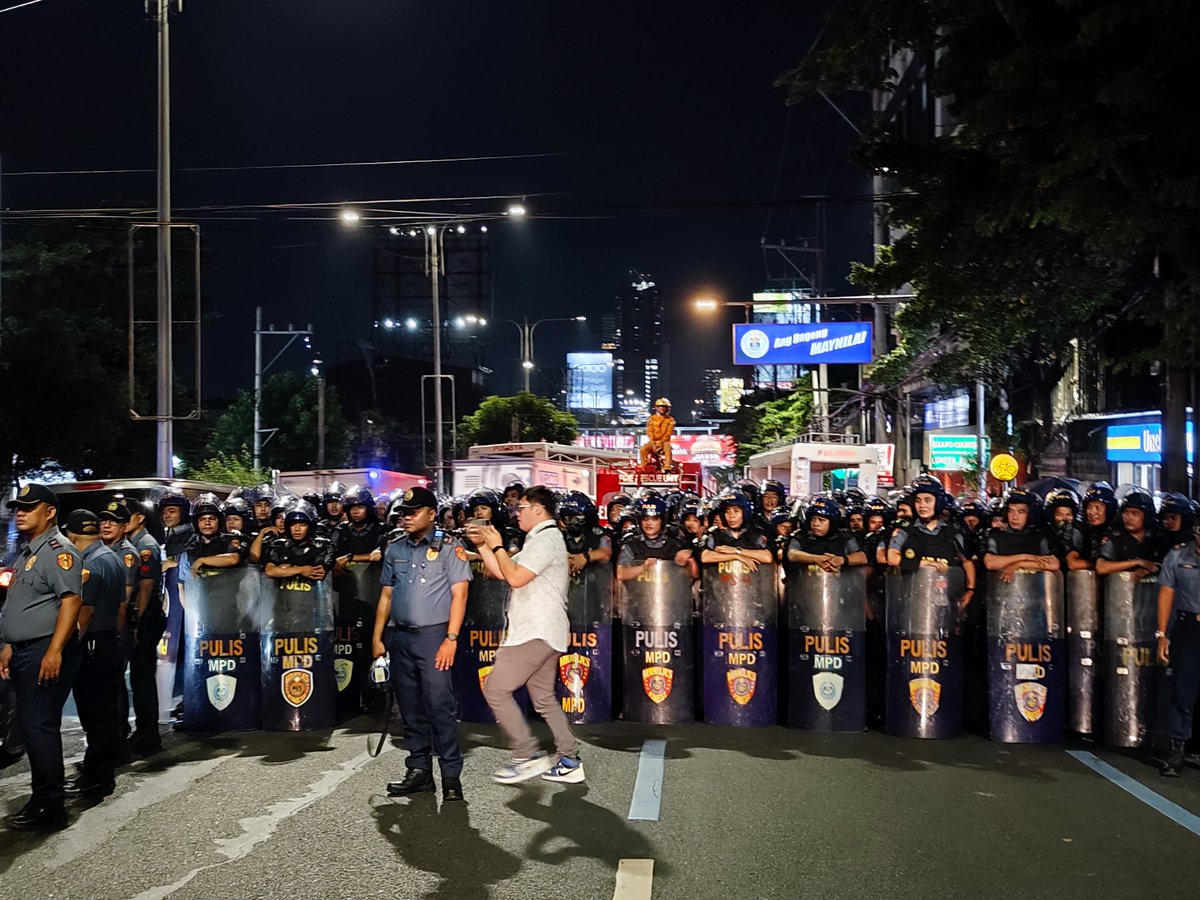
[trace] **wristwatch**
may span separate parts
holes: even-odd
[[[458,634],[453,632],[448,632],[445,637],[445,640],[456,642],[458,639]]]
[[[1167,633],[1164,631],[1155,631],[1155,639],[1159,639],[1167,637]]]
[[[488,549],[494,554],[499,551],[505,549],[503,545],[497,545]]]

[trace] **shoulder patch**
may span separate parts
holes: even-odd
[[[125,566],[130,568],[135,565],[136,561],[136,556],[132,553],[126,552],[123,557],[124,562]]]
[[[914,549],[910,547],[905,550],[904,554],[906,559],[911,559],[915,558],[915,553]]]
[[[57,565],[64,571],[69,571],[74,567],[75,557],[70,553],[61,553],[56,556]]]
[[[81,571],[81,576],[82,584],[87,584],[89,580],[90,576],[90,570],[84,567]]]
[[[469,559],[466,550],[460,545],[456,545],[455,550],[455,554],[457,558],[461,561],[465,562]]]
[[[145,549],[140,552],[140,557],[143,562],[148,562],[154,557],[154,553],[151,549]]]

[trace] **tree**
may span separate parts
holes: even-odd
[[[856,155],[871,170],[888,173],[893,189],[888,195],[888,220],[907,231],[876,265],[858,268],[855,282],[879,291],[910,282],[919,296],[897,319],[906,337],[899,351],[876,368],[871,377],[891,384],[922,375],[938,379],[1018,380],[1033,389],[1029,450],[1035,458],[1047,440],[1049,390],[1062,371],[1068,339],[1092,340],[1107,327],[1150,321],[1159,327],[1145,354],[1167,361],[1164,476],[1178,490],[1184,476],[1183,376],[1198,329],[1189,311],[1200,294],[1200,177],[1193,162],[1200,124],[1180,111],[1190,108],[1194,49],[1200,36],[1200,19],[1188,5],[1164,0],[929,0],[919,3],[855,0],[842,4],[840,35],[830,48],[809,58],[785,79],[796,95],[843,89],[893,90],[878,62],[904,50],[929,70],[934,93],[950,99],[957,128],[931,142],[914,141],[882,117],[870,124]]]
[[[263,429],[276,429],[264,437],[261,453],[261,466],[268,469],[301,470],[314,468],[317,463],[317,443],[318,379],[295,372],[280,372],[267,378],[262,387],[261,422]],[[249,459],[252,446],[254,392],[242,390],[235,401],[216,423],[207,450],[216,459]],[[352,435],[351,430],[344,416],[336,389],[327,385],[325,399],[326,465],[336,467],[347,464]]]
[[[762,394],[745,397],[734,418],[732,433],[738,443],[737,463],[740,467],[746,464],[750,456],[768,448],[773,444],[783,441],[789,441],[808,430],[811,422],[813,407],[810,377],[806,377],[808,384],[782,397],[762,402],[754,402],[762,399]]]
[[[574,416],[558,409],[549,401],[527,392],[508,397],[494,396],[486,398],[474,413],[463,418],[459,426],[459,445],[545,441],[562,444],[571,444],[578,435],[578,423]]]
[[[188,479],[245,487],[252,487],[272,480],[270,470],[262,468],[254,469],[249,453],[231,457],[219,452],[215,457],[206,460],[195,468],[187,467],[183,473]]]

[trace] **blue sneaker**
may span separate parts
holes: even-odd
[[[584,769],[580,760],[564,757],[560,757],[557,763],[542,775],[543,780],[564,783],[582,783],[585,779]]]
[[[499,783],[510,784],[519,783],[533,778],[547,771],[551,766],[551,761],[544,752],[540,752],[529,758],[514,758],[507,765],[496,771],[493,775],[493,780]]]

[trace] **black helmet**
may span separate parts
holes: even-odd
[[[768,523],[772,531],[775,532],[778,526],[785,523],[792,523],[792,518],[787,510],[780,508],[773,511],[768,519]]]
[[[1070,509],[1073,517],[1078,517],[1080,510],[1080,498],[1076,492],[1068,488],[1059,488],[1049,492],[1045,498],[1045,508],[1052,516],[1054,510],[1061,507]]]
[[[342,499],[343,507],[348,509],[354,506],[365,506],[373,510],[375,505],[375,501],[369,489],[360,485],[353,485],[344,492]]]
[[[1181,531],[1188,532],[1193,530],[1196,520],[1196,512],[1195,503],[1181,493],[1172,492],[1164,495],[1160,503],[1159,518],[1169,513],[1179,514],[1181,518]]]
[[[613,521],[612,510],[615,505],[620,505],[627,508],[632,502],[630,495],[622,491],[619,491],[608,494],[604,499],[604,503],[606,511],[606,520],[611,524]]]
[[[817,497],[808,505],[805,515],[805,523],[808,528],[813,518],[819,516],[827,519],[830,523],[830,531],[834,531],[840,526],[842,518],[842,511],[840,506],[832,497]]]
[[[327,503],[336,501],[341,502],[346,491],[346,486],[342,483],[335,480],[330,483],[326,488],[322,496],[322,503]]]
[[[1138,509],[1144,513],[1147,527],[1154,524],[1156,512],[1152,496],[1142,488],[1135,488],[1128,491],[1120,502],[1120,511],[1123,512],[1127,509]]]
[[[779,498],[778,508],[782,508],[786,506],[787,502],[787,489],[781,481],[773,479],[767,479],[762,482],[760,493],[763,497],[769,492],[775,493]]]
[[[194,528],[198,529],[198,522],[201,516],[208,515],[216,516],[218,520],[218,528],[220,532],[225,532],[226,526],[224,504],[220,503],[212,493],[204,493],[197,498],[191,509],[191,519]]]
[[[1095,482],[1090,489],[1086,492],[1083,498],[1084,511],[1090,502],[1100,502],[1106,507],[1106,520],[1111,522],[1118,509],[1118,504],[1113,487],[1107,482]]]
[[[881,497],[869,497],[865,504],[865,518],[869,519],[872,516],[877,515],[882,516],[885,526],[890,525],[895,516],[894,510],[890,504]]]
[[[735,489],[722,493],[717,499],[715,513],[722,525],[725,525],[725,511],[732,506],[736,506],[742,510],[744,517],[743,527],[749,526],[755,510],[749,497],[742,491]]]
[[[958,517],[960,520],[970,517],[974,517],[980,520],[981,523],[987,520],[990,511],[984,502],[977,498],[971,497],[960,502],[958,510]]]
[[[948,496],[941,483],[932,475],[919,475],[912,483],[910,491],[900,502],[908,502],[912,508],[915,516],[915,507],[914,502],[917,495],[924,494],[929,494],[935,497],[935,516],[940,516],[946,508]]]
[[[312,525],[317,521],[317,513],[313,506],[302,499],[289,504],[286,508],[284,518],[284,527],[289,529],[292,524],[301,523]]]
[[[505,497],[510,490],[517,490],[518,497],[526,491],[526,485],[518,480],[513,480],[506,484],[500,494],[501,498]]]
[[[1009,507],[1015,505],[1026,505],[1028,512],[1028,520],[1027,527],[1032,527],[1039,524],[1043,504],[1036,493],[1024,488],[1014,488],[1005,495],[1004,506],[1006,512]]]
[[[301,499],[310,504],[315,508],[319,508],[323,501],[322,494],[316,491],[311,491],[311,490],[301,494]]]
[[[668,511],[666,502],[660,497],[645,497],[637,500],[633,505],[633,510],[638,520],[655,517],[662,519],[665,525]]]
[[[598,521],[598,512],[596,506],[587,495],[580,491],[566,491],[559,499],[557,506],[557,518],[569,534],[577,536],[583,533],[586,528],[595,526]]]
[[[492,510],[492,525],[499,529],[507,526],[509,522],[508,509],[504,503],[500,494],[493,490],[486,489],[476,491],[466,499],[466,510],[469,517],[477,506],[485,506]]]
[[[265,501],[274,503],[277,498],[277,494],[275,489],[271,484],[265,483],[253,489],[252,494],[254,503]]]
[[[740,492],[748,498],[752,508],[751,513],[746,513],[749,515],[760,508],[760,494],[758,485],[752,480],[743,478],[733,482],[730,486],[730,490]]]

